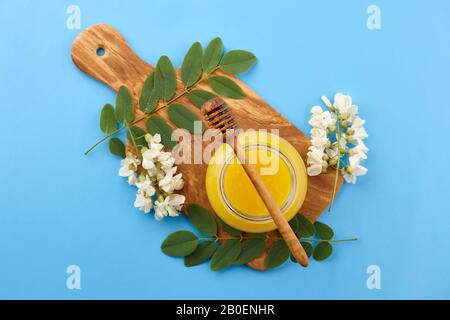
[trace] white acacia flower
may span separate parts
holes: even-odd
[[[181,173],[176,174],[175,160],[171,153],[163,151],[164,147],[161,143],[161,138],[159,134],[152,135],[146,134],[145,136],[148,146],[141,149],[142,163],[142,168],[145,169],[139,177],[137,174],[138,166],[141,164],[138,158],[130,154],[121,163],[119,174],[124,177],[128,177],[129,184],[137,186],[137,191],[134,206],[146,214],[155,208],[155,216],[158,221],[167,216],[177,216],[179,211],[184,203],[185,197],[181,195],[174,194],[174,190],[181,190],[184,184]],[[154,201],[157,194],[159,197]]]
[[[365,125],[365,120],[361,119],[359,116],[355,116],[351,123],[350,130],[355,130],[355,129],[363,127],[364,123]]]
[[[325,137],[315,137],[311,139],[311,144],[316,147],[319,148],[323,148],[330,145],[330,141]]]
[[[368,137],[368,135],[364,127],[361,127],[354,129],[352,133],[348,138],[348,141],[351,142],[355,142],[359,140],[362,140]]]
[[[346,151],[348,138],[346,134],[344,133],[342,133],[339,141],[338,144],[339,149],[345,152]]]
[[[363,152],[368,153],[369,149],[368,148],[363,141],[364,140],[357,140],[355,145],[359,146]]]
[[[148,175],[141,175],[139,178],[138,183],[137,181],[136,186],[138,189],[138,193],[142,193],[146,195],[148,197],[152,197],[156,192],[156,190],[154,186],[154,183]]]
[[[321,148],[322,147],[324,147],[330,145],[330,142],[327,135],[327,131],[323,129],[319,128],[313,128],[311,131],[311,142],[313,146]]]
[[[174,175],[176,170],[176,167],[175,170],[168,171],[164,177],[164,178],[159,181],[159,185],[160,189],[167,193],[171,193],[176,190],[180,190],[183,188],[184,184],[181,173]]]
[[[323,111],[323,110],[321,106],[315,105],[317,106],[313,106],[310,111],[313,115],[321,115]]]
[[[329,111],[323,111],[321,107],[319,106],[315,106],[311,109],[311,113],[312,115],[310,121],[309,119],[309,123],[313,128],[317,128],[326,129],[331,126],[335,124],[336,120],[334,119]]]
[[[318,138],[320,137],[327,138],[327,131],[321,128],[320,128],[315,127],[311,129],[310,133],[312,138]]]
[[[367,159],[367,155],[368,149],[362,141],[363,140],[359,140],[355,146],[356,147],[350,148],[349,148],[348,152],[349,156],[357,155],[362,159]]]
[[[175,158],[172,156],[171,152],[161,152],[158,157],[157,159],[160,164],[161,169],[166,172],[172,168],[175,162]]]
[[[138,178],[136,173],[135,173],[128,175],[128,181],[129,185],[135,186],[138,181]]]
[[[319,148],[312,146],[310,146],[308,150],[309,150],[308,153],[307,164],[321,164],[323,160],[324,150],[323,148]]]
[[[149,213],[153,207],[153,201],[151,197],[146,196],[144,192],[142,192],[138,191],[135,202],[134,201],[134,206],[145,213]]]
[[[307,156],[307,165],[308,163],[307,171],[310,176],[316,176],[322,173],[324,164],[324,149],[313,146],[310,146],[309,149]]]
[[[342,170],[343,175],[345,180],[349,183],[355,184],[358,176],[362,176],[366,174],[368,170],[368,169],[360,165],[360,161],[362,160],[358,155],[354,155],[349,157],[349,165],[345,166]]]
[[[140,163],[139,159],[133,155],[128,153],[127,157],[122,160],[120,164],[121,166],[119,170],[119,176],[124,177],[128,177],[134,174],[137,170],[137,168]]]
[[[354,118],[358,112],[358,107],[352,104],[352,100],[351,96],[342,94],[343,93],[337,93],[335,96],[333,105],[335,109],[339,110],[339,115],[345,120],[350,119],[350,120]]]
[[[159,156],[161,151],[156,148],[152,148],[154,149],[146,149],[142,154],[143,159],[142,164],[143,168],[147,170],[154,170],[155,168],[155,159]]]
[[[329,161],[334,163],[332,164],[336,164],[336,161],[339,155],[339,153],[337,145],[334,145],[329,148],[326,149],[325,152],[328,157],[331,160]]]
[[[359,163],[367,158],[368,149],[363,141],[368,135],[364,127],[365,121],[358,116],[358,107],[353,104],[351,96],[340,93],[336,93],[333,105],[324,95],[322,98],[323,103],[328,107],[329,111],[323,111],[322,107],[318,106],[314,106],[311,110],[311,117],[308,123],[312,126],[311,133],[311,145],[308,149],[307,158],[307,169],[308,175],[313,176],[326,172],[329,167],[339,167],[346,181],[350,183],[355,183],[358,176],[366,175],[367,169]]]
[[[323,126],[325,129],[331,127],[329,126],[333,126],[336,122],[336,121],[335,117],[333,117],[330,111],[324,111],[322,114],[322,122]]]
[[[167,216],[174,217],[178,216],[182,206],[185,201],[185,196],[176,194],[170,194],[163,199],[161,198],[155,201],[155,219],[160,220]]]
[[[143,161],[142,165],[144,169],[151,170],[155,170],[155,163],[157,159],[161,156],[163,147],[165,147],[159,142],[161,142],[161,138],[159,134],[152,135],[148,134],[145,135],[145,140],[147,141],[149,149],[145,148],[142,153]]]
[[[158,168],[158,169],[153,176],[158,182],[164,178],[166,174],[164,171]],[[167,171],[170,171],[175,170],[175,172],[177,168],[175,167],[172,168]]]
[[[307,172],[309,176],[316,176],[321,174],[323,169],[322,165],[320,164],[312,164],[314,165],[309,165],[307,168]]]
[[[146,142],[147,142],[150,149],[157,148],[159,148],[159,150],[162,150],[163,147],[161,143],[161,138],[160,134],[150,135],[151,134],[146,134],[145,137]]]
[[[334,108],[330,101],[329,100],[326,96],[322,96],[321,99],[326,106],[331,110],[335,109]]]

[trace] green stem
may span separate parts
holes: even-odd
[[[126,126],[121,127],[113,132],[107,135],[103,138],[90,147],[83,155],[88,155],[92,150],[102,143],[130,126],[132,126],[142,121],[147,119],[154,114],[163,109],[167,107],[171,104],[190,92],[201,82],[208,79],[219,67],[218,66],[208,74],[203,74],[196,82],[187,88],[185,88],[182,92],[166,102],[163,103],[160,107],[149,113],[133,121]]]
[[[301,238],[298,240],[306,242],[327,242],[334,243],[347,242],[356,241],[359,239],[357,238],[341,239],[333,240],[335,239],[325,240],[321,239],[305,238]],[[198,238],[201,240],[212,240],[216,241],[223,240],[244,240],[254,238],[250,236],[246,237],[244,236],[236,237],[230,236],[232,237],[221,237],[217,236],[213,238]],[[270,237],[267,235],[265,235],[265,239],[278,240],[285,240],[281,237]]]
[[[252,237],[247,237],[242,236],[238,237],[215,237],[216,241],[221,240],[240,240],[249,239]]]
[[[334,184],[332,197],[328,211],[329,212],[331,212],[335,197],[337,188],[339,174],[339,170],[341,157],[339,156],[336,166],[336,172]]]
[[[299,239],[302,241],[309,242],[328,242],[332,243],[347,242],[356,241],[359,239],[357,238],[344,239],[332,240],[328,240],[316,239],[307,238],[303,239]]]
[[[93,145],[86,151],[85,150],[84,155],[86,155],[88,154],[96,147],[111,137],[124,129],[126,127],[123,127],[111,134],[109,134],[100,140],[98,141]]]
[[[129,130],[129,135],[131,139],[132,144],[136,149],[137,147],[136,142],[133,134],[129,129],[129,125],[127,124],[124,126],[128,129],[126,130]]]
[[[85,155],[87,155],[89,153],[97,146],[111,137],[124,130],[124,129],[128,129],[131,124],[131,126],[139,122],[146,119],[152,114],[151,112],[148,116],[146,115],[137,119],[137,120],[132,121],[131,123],[122,127],[107,135],[103,138],[90,147],[84,154]]]
[[[169,105],[185,95],[185,94],[190,92],[190,90],[188,89],[186,89],[181,92],[181,93],[177,95],[173,98],[162,104],[162,106],[156,109],[150,113],[149,112],[148,116],[144,116],[147,118],[151,115],[158,112],[159,111],[169,106]],[[195,86],[197,84],[196,82]]]
[[[336,132],[337,144],[338,158],[336,166],[336,171],[334,184],[332,197],[328,211],[329,212],[331,212],[335,197],[337,188],[339,173],[341,157],[340,148],[340,143],[341,135],[339,121],[339,114],[337,110],[336,111],[336,118],[337,116],[336,123]]]

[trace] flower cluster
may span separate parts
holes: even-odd
[[[161,138],[159,134],[152,135],[146,134],[145,138],[149,147],[141,148],[139,157],[131,153],[127,154],[126,158],[121,161],[121,167],[119,171],[119,176],[127,177],[130,185],[137,187],[137,192],[134,206],[145,213],[149,213],[154,208],[156,220],[160,220],[167,216],[173,217],[178,216],[182,206],[185,201],[185,197],[174,192],[182,189],[184,184],[181,173],[176,174],[177,168],[174,166],[175,160],[170,152],[165,152],[161,143]]]
[[[352,104],[352,97],[338,92],[335,96],[333,105],[324,95],[322,100],[329,110],[324,110],[319,106],[314,106],[311,110],[311,117],[308,123],[312,126],[311,133],[311,145],[307,155],[308,175],[315,176],[327,171],[328,168],[334,167],[340,170],[345,180],[349,183],[356,183],[357,177],[367,174],[367,169],[361,165],[361,161],[367,159],[367,155],[368,149],[363,141],[368,135],[364,127],[365,121],[358,116],[358,107]]]

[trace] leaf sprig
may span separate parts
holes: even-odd
[[[184,263],[186,267],[196,266],[210,260],[210,270],[217,271],[235,265],[246,264],[262,255],[265,249],[266,240],[275,241],[267,254],[265,265],[267,269],[273,269],[282,265],[291,257],[291,261],[296,262],[284,240],[280,237],[275,237],[266,233],[256,234],[244,233],[231,227],[219,219],[215,219],[208,210],[197,204],[190,204],[187,209],[190,221],[204,236],[200,237],[190,231],[183,230],[172,233],[164,240],[161,246],[162,252],[169,256],[184,257]],[[297,214],[290,222],[291,226],[301,242],[308,256],[313,256],[314,260],[321,261],[331,256],[333,250],[332,243],[352,241],[357,240],[356,238],[340,240],[334,240],[334,231],[327,225],[317,221],[313,223],[303,215]],[[218,223],[229,236],[219,236]]]
[[[146,120],[147,131],[152,134],[159,133],[165,146],[171,149],[177,144],[171,140],[172,127],[155,113],[168,107],[168,116],[170,121],[174,126],[185,129],[192,133],[194,132],[194,122],[201,120],[184,105],[177,102],[186,95],[195,107],[201,107],[206,101],[217,96],[234,99],[241,99],[245,97],[243,90],[230,78],[214,74],[216,70],[220,69],[230,74],[238,74],[246,71],[256,63],[256,57],[250,52],[242,50],[233,50],[223,55],[223,42],[218,36],[208,44],[204,52],[200,42],[195,42],[189,49],[183,60],[180,73],[182,88],[177,92],[177,79],[174,67],[169,57],[164,55],[158,61],[154,71],[149,74],[143,84],[139,99],[139,109],[143,112],[143,116],[134,118],[135,107],[129,90],[125,87],[121,87],[117,93],[115,109],[111,104],[105,105],[101,113],[100,122],[100,128],[106,135],[86,151],[85,156],[102,142],[110,139],[109,146],[110,151],[117,156],[124,157],[124,144],[119,138],[111,138],[123,130],[128,130],[127,137],[133,147],[140,149],[144,130],[136,125]],[[207,82],[213,91],[212,92],[201,89],[197,86],[202,82]],[[119,128],[117,124],[123,124]]]

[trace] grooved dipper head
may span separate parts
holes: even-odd
[[[234,130],[238,129],[237,124],[231,110],[225,102],[220,98],[216,97],[204,103],[201,109],[202,116],[207,123],[210,128],[214,128],[219,130],[226,135],[226,130]]]

